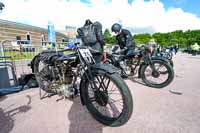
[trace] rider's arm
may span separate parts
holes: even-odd
[[[126,31],[125,35],[126,41],[126,45],[127,49],[135,49],[135,42],[130,32],[128,31]]]
[[[102,30],[101,29],[97,29],[96,32],[97,39],[103,47],[105,44],[104,39],[103,41],[103,37]]]
[[[101,45],[103,49],[103,46],[105,46],[105,44],[102,31],[102,25],[100,23],[96,22],[94,23],[95,29],[95,33],[98,41]]]

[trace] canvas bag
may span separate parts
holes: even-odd
[[[88,24],[90,25],[86,25],[81,28],[82,36],[82,41],[86,44],[95,44],[97,41],[95,30],[95,26],[92,24]]]

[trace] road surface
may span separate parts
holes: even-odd
[[[190,56],[192,55],[178,53],[178,55],[174,56],[175,72],[175,79],[170,85],[162,89],[154,89],[140,84],[138,79],[129,80],[125,81],[127,82],[133,96],[134,104],[134,111],[128,123],[120,127],[108,127],[101,124],[91,117],[86,108],[81,105],[79,97],[73,100],[75,101],[65,100],[61,100],[57,101],[58,96],[54,96],[40,100],[39,97],[38,88],[24,91],[19,93],[13,94],[0,98],[0,133],[9,133],[7,132],[16,133],[200,133],[200,56]],[[180,92],[182,92],[182,95],[173,94],[169,90]]]

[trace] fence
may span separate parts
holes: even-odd
[[[31,62],[32,58],[40,52],[44,50],[49,49],[48,45],[49,46],[55,45],[54,49],[58,50],[62,48],[62,49],[67,47],[65,45],[69,43],[67,43],[59,42],[61,43],[39,42],[28,42],[28,44],[23,44],[24,41],[9,40],[5,40],[0,43],[0,80],[5,79],[6,81],[6,77],[9,77],[9,84],[10,86],[18,84],[17,83],[17,79],[22,75],[32,73],[32,71],[30,67],[27,65]],[[9,71],[7,73],[7,75],[5,71]],[[63,47],[58,47],[61,46]],[[0,87],[1,89],[1,85]]]

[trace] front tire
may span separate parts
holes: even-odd
[[[121,96],[122,103],[118,103],[119,105],[115,105],[113,104],[115,103],[110,101],[114,101],[111,97],[111,92],[108,87],[105,92],[101,91],[99,91],[103,88],[99,88],[99,90],[97,94],[95,93],[94,89],[91,88],[91,82],[88,81],[88,79],[85,80],[84,89],[82,89],[82,97],[85,103],[87,108],[94,118],[101,123],[108,126],[112,126],[115,127],[120,126],[124,124],[130,119],[133,109],[133,103],[132,96],[130,92],[128,87],[121,77],[117,73],[113,74],[108,74],[104,72],[98,73],[100,72],[96,73],[94,78],[91,78],[97,82],[95,79],[99,79],[96,77],[104,77],[103,82],[105,81],[104,85],[105,84],[107,84],[111,82],[118,88],[119,92],[120,93],[116,93],[115,97]],[[122,107],[121,113],[117,115],[113,113],[119,113],[119,109],[117,108],[118,106]],[[108,110],[109,105],[111,107],[111,111]],[[98,84],[100,87],[100,83],[96,83],[98,87]],[[91,94],[90,90],[91,90],[93,94],[92,94]],[[92,98],[91,99],[91,95],[94,97]],[[95,95],[99,95],[100,96],[95,96]],[[97,98],[97,97],[101,97],[102,98]],[[103,109],[103,112],[100,111]],[[115,112],[110,112],[113,111]]]
[[[141,77],[144,83],[148,86],[155,88],[162,88],[168,85],[173,81],[174,77],[174,72],[171,66],[167,63],[160,60],[152,60],[152,63],[155,68],[156,69],[157,69],[157,74],[154,74],[150,66],[151,65],[146,64],[141,67]],[[152,80],[161,80],[161,77],[159,76],[163,76],[167,77],[163,79],[163,82],[159,83],[155,81]],[[162,67],[166,68],[163,71],[159,69]],[[156,63],[157,65],[160,68],[156,68],[156,67]],[[152,76],[151,80],[150,77],[150,76]],[[146,73],[149,72],[149,74]]]

